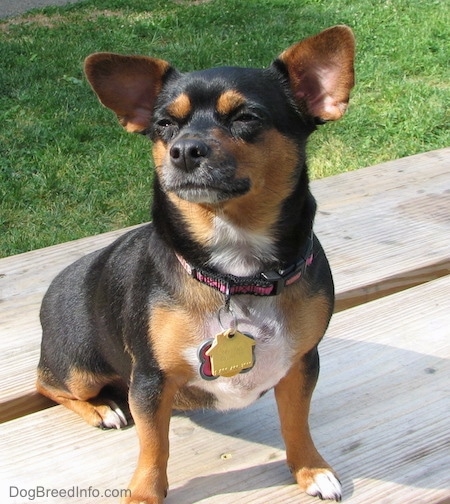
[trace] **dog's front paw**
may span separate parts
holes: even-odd
[[[121,500],[121,504],[162,504],[167,493],[166,491],[163,495],[155,495],[157,494],[151,495],[146,492],[135,492],[131,491],[130,495],[129,495]]]
[[[296,477],[299,486],[308,494],[315,497],[319,497],[322,500],[332,500],[340,502],[342,498],[342,490],[341,483],[333,472],[329,469],[322,468],[318,469],[303,468],[297,472]]]
[[[156,475],[157,470],[152,474],[137,471],[129,485],[128,494],[121,500],[121,504],[163,504],[165,498],[168,492],[168,481],[165,472],[158,477]]]
[[[162,504],[163,500],[157,497],[147,496],[149,497],[141,497],[137,496],[135,497],[128,497],[124,499],[121,500],[121,504]]]

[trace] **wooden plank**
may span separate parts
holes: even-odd
[[[450,267],[450,197],[450,148],[403,159],[313,182],[313,191],[319,202],[316,230],[327,252],[334,272],[337,295],[337,311],[446,274]],[[83,255],[106,245],[126,230],[120,230],[82,239],[0,260],[0,350],[2,354],[2,365],[0,369],[0,422],[49,406],[49,401],[34,394],[35,370],[39,353],[40,329],[38,315],[41,298],[52,278],[65,266]]]
[[[448,426],[448,414],[450,410],[450,276],[335,314],[328,335],[321,345],[321,374],[312,405],[311,426],[317,446],[339,473],[344,487],[344,501],[350,504],[442,504],[450,499],[448,471],[450,464],[450,430]],[[248,409],[229,413],[202,412],[175,415],[170,423],[171,455],[169,469],[170,489],[167,504],[311,503],[319,501],[300,494],[285,467],[283,446],[280,437],[273,396],[269,394]],[[107,489],[125,489],[136,462],[138,446],[134,427],[119,431],[101,431],[88,426],[73,413],[60,406],[0,425],[0,501],[10,504],[25,504],[26,498],[9,498],[10,487],[28,490],[41,486],[47,489],[94,489],[102,493]],[[115,502],[107,498],[90,499],[73,497],[69,501],[74,503]],[[48,497],[34,502],[67,503],[69,499]]]
[[[313,182],[312,189],[318,202],[317,233],[329,257],[336,283],[338,311],[450,273],[450,147],[393,161]]]

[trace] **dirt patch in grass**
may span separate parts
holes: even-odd
[[[22,26],[31,26],[42,27],[52,29],[71,22],[71,14],[65,15],[58,14],[48,15],[39,13],[35,14],[26,15],[9,19],[5,22],[0,24],[0,31],[6,34],[10,33],[11,27]],[[94,10],[86,12],[85,20],[90,21],[95,21],[101,18],[117,18],[125,16],[124,12],[106,9],[104,10]]]
[[[35,25],[41,27],[50,28],[54,28],[57,26],[59,26],[67,21],[66,17],[59,14],[55,14],[50,16],[43,14],[34,14],[30,15],[27,15],[10,19],[0,25],[0,30],[4,33],[9,33],[11,27],[16,26],[26,26]]]
[[[85,19],[89,21],[94,21],[102,17],[107,18],[117,18],[122,17],[124,16],[124,12],[105,9],[106,10],[94,10],[87,13]]]
[[[199,5],[209,3],[213,0],[174,0],[174,3],[180,5]]]

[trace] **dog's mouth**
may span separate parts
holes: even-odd
[[[165,146],[164,151],[160,152],[156,151],[155,159],[160,161],[157,171],[162,189],[167,193],[171,193],[188,202],[200,204],[216,204],[245,195],[250,191],[252,184],[250,179],[245,172],[240,174],[237,161],[216,138],[200,138],[195,135],[176,137],[173,142]]]
[[[239,179],[230,184],[225,184],[217,186],[204,184],[200,182],[179,184],[173,185],[169,184],[165,186],[165,190],[173,193],[182,199],[192,203],[207,204],[214,204],[245,195],[250,189],[250,181],[247,179]]]
[[[251,182],[249,178],[240,178],[236,177],[236,171],[234,167],[227,163],[216,166],[211,163],[202,163],[192,171],[188,172],[180,170],[173,166],[171,162],[162,166],[159,172],[162,186],[165,192],[173,193],[180,198],[193,203],[214,204],[229,200],[244,195],[250,191],[251,187]]]

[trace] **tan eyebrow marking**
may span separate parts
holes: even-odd
[[[176,119],[182,120],[186,118],[190,113],[192,108],[190,99],[188,95],[182,92],[167,108],[168,112]]]
[[[242,94],[237,91],[233,90],[228,90],[223,93],[218,99],[216,105],[216,109],[219,114],[226,115],[230,113],[246,102],[245,98]]]

